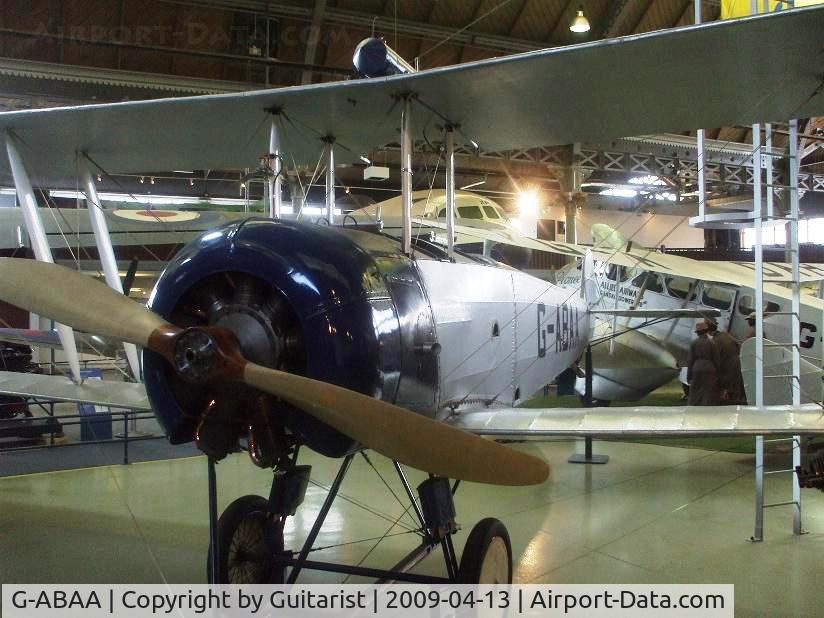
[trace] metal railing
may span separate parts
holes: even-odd
[[[26,399],[26,405],[30,406],[35,405],[46,411],[46,416],[24,416],[0,420],[4,433],[11,434],[18,427],[23,430],[44,419],[53,419],[58,422],[51,425],[51,431],[47,429],[40,434],[44,441],[38,444],[16,445],[12,443],[3,444],[0,448],[1,453],[29,451],[41,449],[113,443],[123,443],[123,464],[129,464],[129,442],[166,438],[161,434],[144,435],[130,430],[130,423],[136,421],[154,419],[154,415],[151,411],[122,410],[112,409],[102,413],[58,415],[54,414],[54,405],[59,402],[31,399]],[[94,424],[110,422],[112,427],[112,438],[107,438],[62,442],[56,441],[63,428],[88,424],[94,433]],[[122,433],[114,434],[115,424],[120,422],[123,424]],[[0,404],[1,407],[15,404]]]

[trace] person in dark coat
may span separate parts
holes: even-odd
[[[721,404],[746,404],[746,395],[741,371],[740,358],[740,344],[728,331],[719,331],[715,320],[705,319],[709,334],[719,353],[718,387]]]
[[[691,344],[688,362],[687,378],[690,386],[689,395],[689,405],[715,405],[719,404],[718,379],[720,360],[718,349],[708,336],[708,326],[702,321],[696,325],[695,332],[697,337]]]

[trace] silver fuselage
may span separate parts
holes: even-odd
[[[438,342],[441,347],[439,357],[439,412],[470,405],[515,405],[540,390],[580,357],[590,337],[590,316],[578,290],[570,291],[511,268],[468,263],[453,263],[431,260],[417,260],[416,265],[430,302]]]

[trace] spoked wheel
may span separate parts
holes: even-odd
[[[465,545],[458,572],[458,583],[475,584],[507,584],[512,582],[512,556],[510,539],[506,528],[500,520],[493,518],[486,518],[477,523],[473,528]]]
[[[267,513],[267,500],[260,496],[249,495],[239,498],[230,504],[220,517],[217,524],[219,547],[217,559],[218,576],[217,584],[243,584],[284,583],[284,567],[272,567],[272,557],[283,550],[283,539],[282,528],[270,525]],[[207,571],[211,582],[211,564],[207,557]],[[267,535],[275,537],[270,539],[269,551],[267,551]]]

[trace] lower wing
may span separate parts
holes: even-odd
[[[824,409],[816,403],[798,406],[772,406],[761,408],[746,406],[688,406],[676,407],[662,406],[611,408],[602,407],[582,408],[502,408],[454,413],[445,421],[451,425],[477,434],[498,437],[545,437],[569,435],[622,436],[668,435],[672,436],[695,435],[719,436],[730,435],[809,434],[824,433]]]
[[[0,371],[0,394],[18,396],[50,401],[77,402],[118,408],[147,411],[151,409],[143,384],[89,379],[79,386],[65,376]]]

